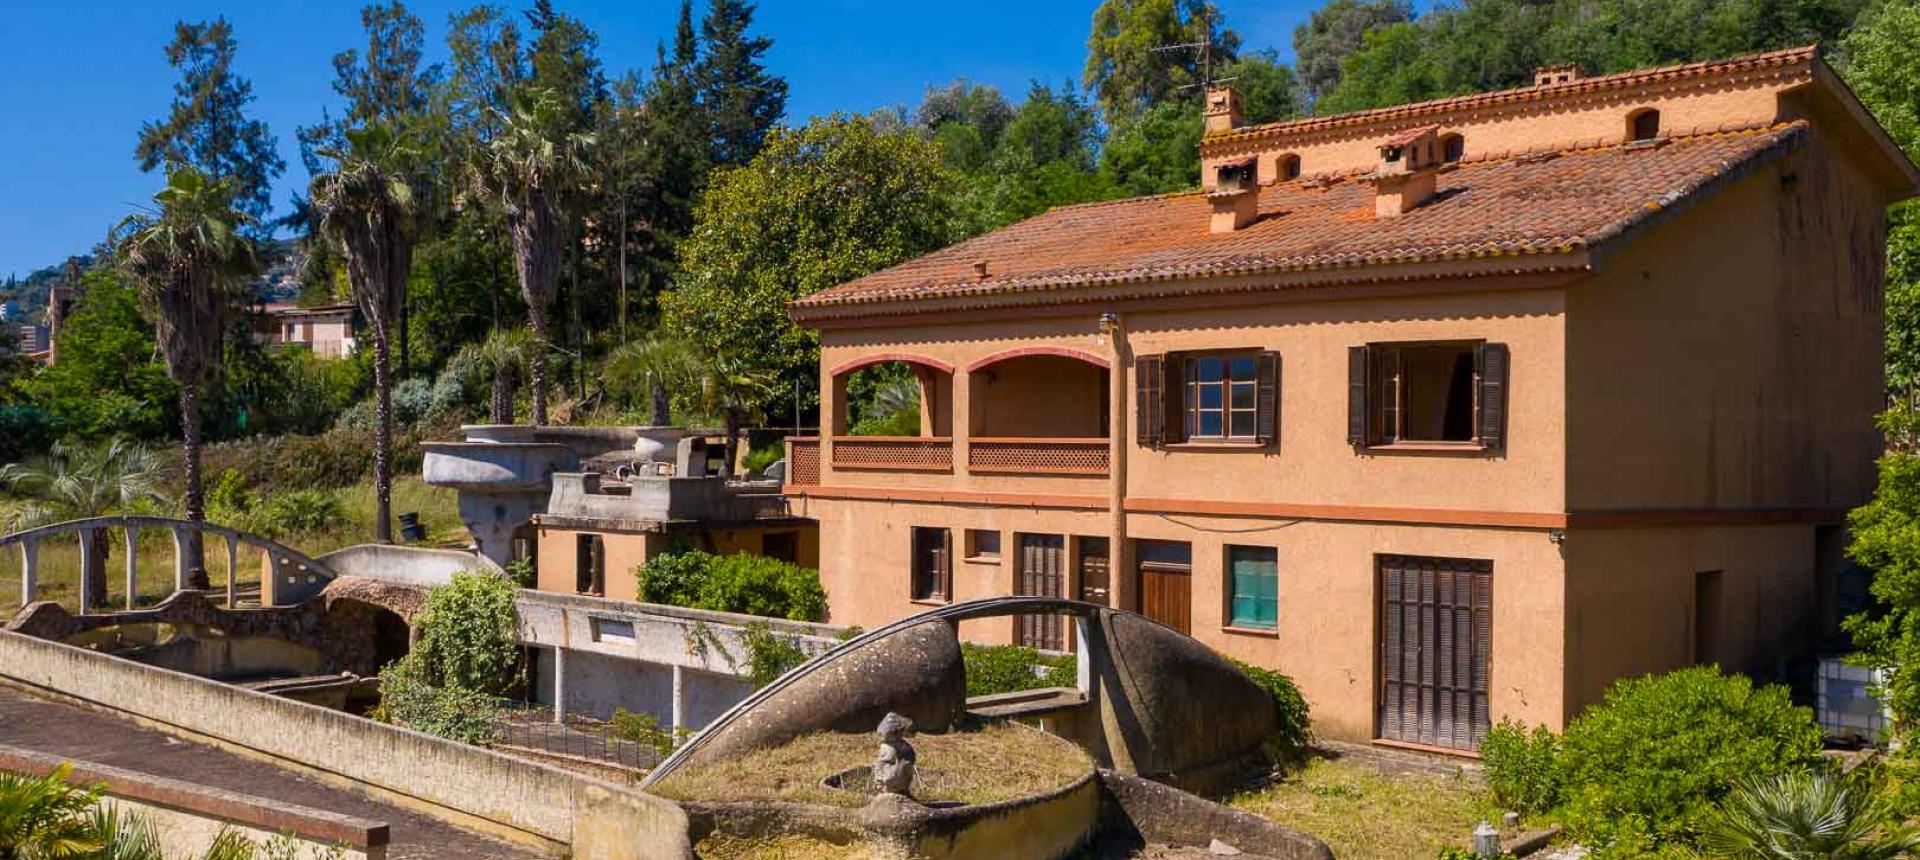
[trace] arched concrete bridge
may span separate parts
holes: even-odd
[[[262,553],[261,598],[262,605],[283,605],[300,602],[318,593],[336,576],[325,564],[270,538],[215,524],[155,516],[106,516],[68,521],[0,535],[0,548],[18,545],[21,555],[21,605],[29,604],[37,598],[40,545],[47,539],[70,534],[79,537],[82,571],[97,571],[99,576],[105,577],[105,558],[95,558],[105,544],[95,538],[119,529],[125,536],[126,609],[134,609],[137,596],[137,539],[141,530],[158,529],[169,531],[175,540],[174,591],[187,589],[191,562],[189,547],[193,538],[218,538],[226,543],[227,559],[225,588],[228,607],[234,605],[240,549],[243,545]],[[90,588],[78,588],[81,614],[108,608],[90,606]]]

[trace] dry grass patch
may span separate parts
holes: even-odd
[[[695,846],[695,855],[702,860],[870,860],[874,855],[872,847],[863,841],[836,843],[808,836],[794,835],[760,838],[747,838],[716,832]]]
[[[1060,789],[1092,771],[1093,764],[1084,752],[1069,743],[1030,728],[1013,724],[994,724],[980,730],[912,736],[922,774],[915,793],[919,800],[986,804]],[[865,793],[828,788],[821,784],[825,778],[849,769],[871,764],[878,745],[876,735],[821,733],[805,736],[778,748],[753,751],[726,761],[678,773],[654,787],[654,792],[673,799],[712,802],[771,800],[849,807],[863,806],[869,799]]]
[[[1229,805],[1322,838],[1341,860],[1400,860],[1435,857],[1443,847],[1465,844],[1464,840],[1481,819],[1498,820],[1499,815],[1478,783],[1462,776],[1449,777],[1417,772],[1387,772],[1371,764],[1343,759],[1315,759],[1285,779],[1233,798]]]

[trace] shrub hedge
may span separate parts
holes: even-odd
[[[823,621],[828,607],[818,571],[763,556],[740,554],[723,556],[696,550],[661,554],[636,570],[639,599],[644,602],[806,621]]]
[[[1290,677],[1282,673],[1234,660],[1236,666],[1272,697],[1276,714],[1278,728],[1267,744],[1268,752],[1277,758],[1292,759],[1304,754],[1312,739],[1308,704]]]
[[[1077,660],[1071,655],[1043,655],[1033,648],[1010,645],[985,645],[962,642],[961,646],[969,697],[1013,692],[1050,687],[1071,687],[1077,684]]]
[[[261,437],[206,446],[203,453],[203,471],[210,476],[232,471],[246,487],[267,496],[278,490],[339,489],[371,480],[373,468],[374,443],[371,434],[338,429],[311,436]],[[423,458],[421,442],[433,432],[396,428],[394,439],[394,475],[418,474]]]

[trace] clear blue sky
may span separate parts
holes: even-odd
[[[278,206],[307,181],[293,138],[294,126],[312,122],[337,99],[330,88],[332,54],[364,43],[355,0],[256,3],[132,0],[15,0],[0,24],[0,277],[59,262],[92,246],[114,222],[153,192],[158,180],[139,171],[131,156],[139,125],[166,112],[175,76],[161,55],[176,19],[230,18],[240,39],[238,70],[254,84],[256,99],[249,114],[269,123],[289,168],[274,188]],[[768,65],[790,82],[789,121],[838,110],[864,112],[889,104],[916,104],[925,87],[961,76],[998,86],[1016,100],[1030,79],[1078,79],[1094,0],[979,0],[947,4],[912,0],[760,0],[757,29],[775,40]],[[679,0],[559,0],[557,7],[582,19],[601,36],[601,57],[611,71],[651,67],[655,45],[671,28]],[[1320,4],[1317,0],[1217,0],[1249,48],[1271,47],[1289,55],[1292,29]],[[431,58],[442,57],[447,12],[473,5],[476,0],[419,0],[408,5],[426,21]]]

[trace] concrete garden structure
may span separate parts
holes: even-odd
[[[1884,207],[1915,194],[1920,176],[1813,48],[1600,77],[1558,73],[1529,88],[1244,128],[1231,91],[1210,93],[1200,192],[1065,207],[795,302],[792,317],[821,334],[822,437],[790,443],[793,512],[821,521],[821,567],[834,623],[874,627],[948,601],[1009,594],[1073,597],[1140,612],[1235,657],[1291,674],[1311,701],[1318,731],[1331,737],[1470,751],[1501,716],[1558,727],[1616,678],[1708,661],[1754,671],[1804,651],[1831,612],[1845,510],[1868,499],[1880,438]],[[909,365],[921,383],[920,434],[895,439],[849,436],[848,383],[858,371],[891,361]],[[1070,649],[1072,633],[1054,621],[1012,618],[970,624],[968,637]]]

